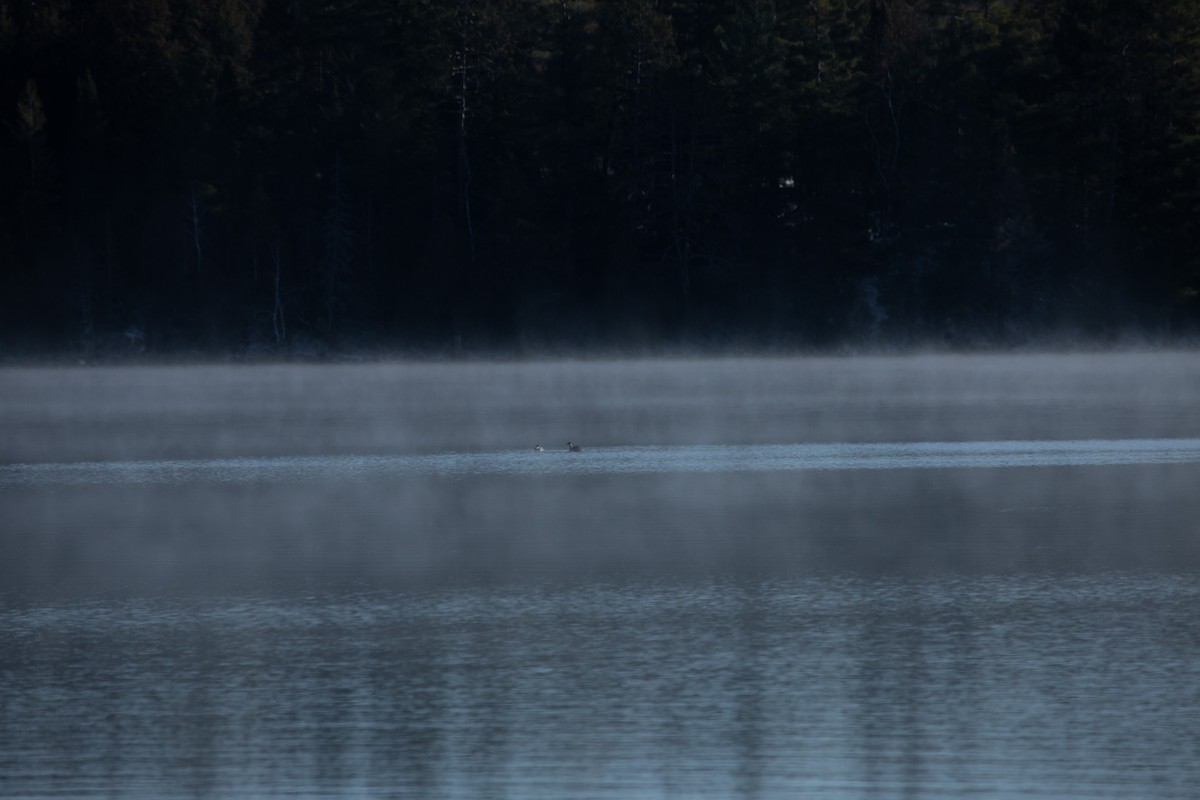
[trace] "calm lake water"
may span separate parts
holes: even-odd
[[[627,362],[323,367],[6,370],[0,380],[0,797],[827,798],[1193,798],[1200,781],[1200,356],[1180,353],[1115,356]],[[566,439],[582,441],[585,453],[566,453]]]

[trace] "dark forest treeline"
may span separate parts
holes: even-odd
[[[1196,331],[1200,308],[1200,0],[810,0],[0,0],[0,326],[7,349],[63,348],[100,354],[130,351],[317,352],[358,346],[541,349],[674,342],[825,346],[846,340],[1011,345],[1070,331],[1101,338],[1132,330],[1165,338]]]

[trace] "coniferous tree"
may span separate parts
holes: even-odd
[[[447,348],[638,340],[747,341],[819,344],[864,337],[881,341],[1020,342],[1064,328],[1107,337],[1124,328],[1177,335],[1200,326],[1200,4],[1074,0],[816,0],[801,4],[764,0],[454,0],[356,0],[117,0],[0,2],[0,328],[11,342],[127,352],[137,330],[148,350],[304,345],[307,336],[337,344],[351,331],[395,344]]]

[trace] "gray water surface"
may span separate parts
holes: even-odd
[[[0,798],[794,798],[1194,798],[1200,771],[1200,360],[1189,354],[1125,356],[465,365],[0,371]],[[567,438],[583,442],[585,453],[566,453]]]
[[[928,469],[1114,465],[1125,464],[1183,464],[1200,462],[1200,439],[1159,439],[1151,440],[1015,441],[653,446],[602,447],[579,452],[528,451],[468,452],[386,456],[328,456],[62,463],[0,465],[0,486],[115,484],[165,484],[204,481],[229,482],[331,481],[395,479],[411,476],[473,477],[489,475],[574,475],[761,472],[766,471]]]
[[[536,798],[783,797],[1192,798],[1199,780],[1196,716],[1200,695],[1198,587],[1192,578],[1106,574],[1072,578],[874,580],[846,577],[799,580],[612,583],[170,602],[155,600],[58,604],[0,611],[3,663],[0,792],[4,797],[339,797]]]

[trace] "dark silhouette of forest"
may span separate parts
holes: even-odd
[[[1132,334],[1169,342],[1196,335],[1200,319],[1200,3],[1195,0],[910,0],[0,0],[0,330],[7,353],[70,352],[86,357],[201,353],[319,356],[359,351],[556,353],[588,348],[910,346],[1009,347],[1067,335],[1104,343]]]

